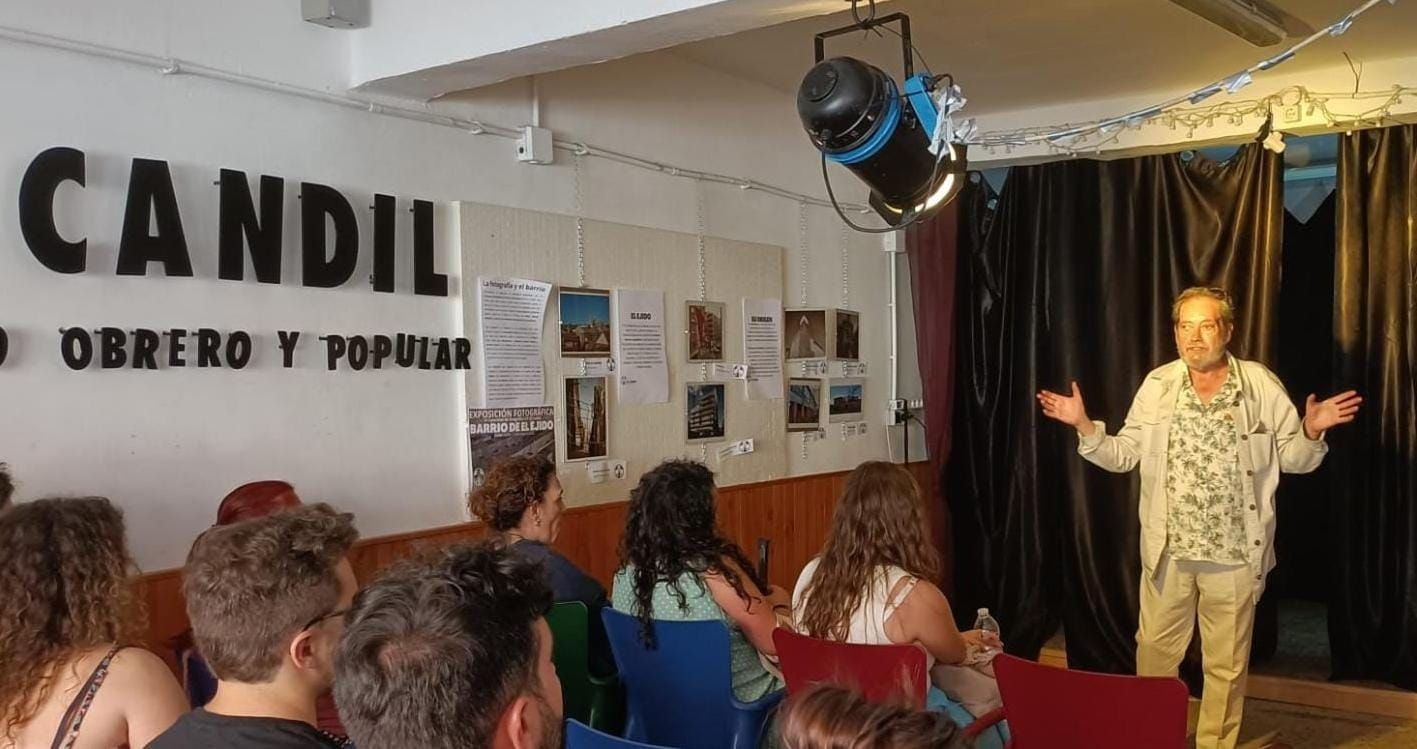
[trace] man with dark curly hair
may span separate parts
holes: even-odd
[[[329,691],[334,672],[333,656],[358,584],[346,555],[357,537],[351,516],[322,503],[280,511],[268,516],[210,528],[194,543],[184,570],[184,591],[195,640],[219,683],[211,702],[191,713],[149,745],[149,749],[189,747],[322,749],[342,746],[344,742],[317,729],[317,698]]]
[[[394,565],[359,594],[350,612],[336,663],[335,696],[346,728],[359,749],[553,749],[561,745],[563,705],[560,683],[552,659],[552,636],[544,617],[551,604],[551,594],[537,566],[497,543],[454,546]]]

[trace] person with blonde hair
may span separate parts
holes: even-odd
[[[172,674],[158,657],[138,646],[145,623],[143,607],[135,593],[122,513],[103,497],[40,499],[16,505],[0,513],[0,597],[5,613],[0,618],[0,746],[74,748],[122,746],[143,747],[186,712],[186,699]]]
[[[1136,659],[1139,676],[1175,676],[1188,646],[1199,613],[1204,682],[1197,732],[1198,749],[1233,749],[1238,742],[1256,605],[1275,560],[1275,494],[1280,474],[1315,471],[1326,454],[1325,431],[1355,419],[1362,398],[1351,390],[1321,401],[1309,394],[1302,420],[1277,376],[1261,363],[1236,358],[1227,351],[1235,329],[1234,305],[1223,288],[1195,287],[1182,291],[1172,305],[1173,333],[1179,357],[1147,374],[1117,435],[1107,435],[1105,422],[1090,419],[1076,381],[1067,395],[1044,390],[1036,395],[1045,415],[1077,430],[1079,455],[1107,471],[1125,473],[1140,466],[1141,575]]]
[[[1002,645],[994,635],[977,630],[959,631],[950,604],[936,583],[940,574],[939,554],[927,538],[928,520],[917,483],[900,465],[873,460],[857,467],[849,476],[821,554],[804,567],[792,596],[797,630],[814,638],[860,644],[917,644],[927,652],[933,685],[966,709],[971,716],[953,716],[964,722],[1001,706],[996,682],[988,672],[965,664],[987,661],[988,653]],[[945,704],[936,695],[931,704]]]

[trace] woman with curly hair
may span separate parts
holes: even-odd
[[[759,655],[776,656],[771,634],[777,623],[775,608],[788,609],[786,593],[761,581],[741,549],[716,529],[715,490],[712,471],[698,462],[670,459],[642,476],[632,494],[620,554],[621,567],[614,577],[612,604],[616,609],[638,617],[646,644],[654,645],[654,620],[723,620],[730,632],[731,677],[736,698],[750,702],[782,687],[782,682],[765,668]]]
[[[518,456],[499,461],[489,470],[483,484],[469,495],[469,511],[490,527],[496,541],[528,560],[542,565],[555,602],[580,601],[586,605],[589,615],[589,663],[591,671],[600,677],[615,674],[616,668],[601,617],[601,610],[608,605],[605,587],[552,547],[560,531],[565,506],[562,486],[550,461],[534,456]]]
[[[187,708],[181,689],[165,664],[146,650],[135,646],[145,618],[133,589],[122,513],[106,499],[94,498],[46,499],[19,504],[0,514],[0,601],[5,601],[6,615],[0,618],[0,744],[62,748],[144,746],[176,721]]]
[[[1000,706],[998,688],[986,665],[979,670],[964,664],[987,663],[990,652],[1002,646],[994,635],[975,630],[960,632],[948,601],[935,583],[940,573],[939,555],[926,537],[928,522],[919,489],[913,477],[898,465],[876,461],[863,463],[851,473],[835,513],[823,552],[803,569],[792,596],[798,630],[811,637],[860,644],[918,644],[928,653],[933,684],[976,717]],[[945,706],[937,693],[929,703]],[[968,723],[969,715],[955,715],[956,719]]]

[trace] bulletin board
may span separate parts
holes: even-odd
[[[685,302],[701,297],[724,304],[724,361],[744,362],[742,307],[743,298],[783,298],[783,247],[705,237],[701,263],[697,235],[582,219],[579,252],[576,217],[463,202],[459,208],[465,336],[473,342],[474,370],[464,375],[468,408],[483,406],[477,294],[478,277],[525,278],[569,288],[662,290],[664,294],[667,357],[669,365],[669,402],[656,404],[618,405],[613,384],[608,388],[608,460],[626,460],[626,477],[591,484],[585,463],[565,461],[563,377],[581,374],[580,360],[561,357],[556,289],[552,290],[543,326],[546,403],[555,407],[558,471],[569,506],[624,500],[640,475],[666,458],[681,457],[704,461],[715,473],[720,486],[764,481],[787,476],[786,404],[781,396],[771,400],[749,400],[743,381],[725,380],[727,429],[724,442],[690,443],[685,436],[686,384],[713,379],[711,365],[688,363]],[[718,458],[718,450],[744,438],[754,440],[753,453]]]

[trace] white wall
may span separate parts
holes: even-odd
[[[408,262],[401,259],[399,294],[375,294],[361,284],[370,267],[367,201],[374,191],[438,201],[438,264],[460,291],[455,201],[464,200],[570,214],[576,208],[570,162],[540,168],[515,163],[511,141],[453,130],[60,51],[0,40],[0,95],[6,103],[6,136],[0,144],[0,322],[13,338],[9,360],[0,370],[0,459],[12,464],[23,498],[54,494],[105,494],[124,506],[137,559],[147,570],[179,564],[192,538],[211,521],[217,499],[241,481],[277,477],[291,480],[307,499],[325,499],[357,513],[365,536],[409,530],[463,520],[464,452],[460,374],[398,370],[326,373],[316,340],[305,340],[296,370],[280,370],[273,331],[459,334],[460,301],[415,296],[407,291]],[[790,97],[664,54],[548,76],[542,82],[544,120],[557,134],[683,165],[740,175],[819,195],[815,155],[800,132]],[[141,4],[35,1],[0,7],[0,25],[176,57],[338,92],[346,79],[348,45],[338,33],[303,24],[289,3],[173,0]],[[245,328],[257,336],[258,359],[244,372],[188,370],[69,372],[58,357],[58,326]],[[286,285],[270,286],[216,280],[216,191],[211,182],[222,167],[286,177]],[[130,158],[160,158],[171,162],[196,278],[116,277],[112,269]],[[28,253],[15,215],[20,177],[36,153],[59,144],[88,153],[88,187],[60,192],[60,225],[67,236],[89,236],[89,273],[68,277],[46,270]],[[301,179],[329,184],[345,191],[361,220],[361,266],[349,286],[328,291],[295,286],[297,184]],[[582,178],[586,217],[689,233],[697,226],[693,182],[590,158]],[[704,187],[707,234],[786,247],[783,285],[792,295],[800,273],[797,204],[734,187]],[[864,336],[886,337],[886,260],[874,237],[846,235],[850,307],[863,311]],[[808,209],[808,304],[828,307],[840,303],[842,237],[833,214]],[[870,412],[871,437],[821,442],[805,458],[789,453],[790,474],[835,470],[887,453],[879,417]],[[436,105],[444,110],[516,126],[527,119],[526,85],[515,81],[486,94]],[[867,398],[883,404],[888,363],[876,345]],[[399,252],[410,244],[406,203],[400,206]],[[843,180],[844,194],[859,200],[856,186]]]

